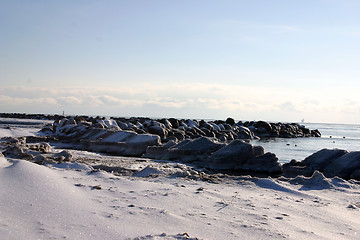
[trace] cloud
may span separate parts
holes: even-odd
[[[56,101],[61,105],[81,105],[83,104],[83,100],[77,97],[73,96],[69,96],[65,97],[60,97],[55,100]]]
[[[297,107],[290,101],[288,101],[280,105],[280,107],[283,111],[294,112],[292,111],[297,111]]]
[[[308,121],[317,121],[330,122],[330,115],[336,115],[338,119],[346,119],[342,122],[357,121],[357,116],[360,109],[360,99],[355,95],[349,93],[346,99],[340,99],[328,89],[321,91],[305,87],[291,88],[262,86],[258,87],[202,83],[182,84],[153,84],[145,83],[132,87],[110,88],[80,88],[76,87],[58,88],[33,88],[29,89],[23,88],[0,88],[0,106],[3,111],[16,112],[39,112],[58,113],[64,110],[70,114],[107,115],[130,116],[134,114],[138,116],[153,116],[160,117],[179,116],[193,118],[225,118],[229,116],[239,119],[257,119],[287,121],[299,120],[304,118]],[[34,94],[38,91],[39,95]]]
[[[44,98],[42,97],[38,98],[18,97],[9,97],[11,96],[0,95],[0,106],[25,106],[44,105],[54,105],[56,104],[56,100],[52,98],[48,97]]]

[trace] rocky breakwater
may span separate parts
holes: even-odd
[[[184,119],[180,120],[173,118],[156,120],[148,118],[113,118],[109,119],[98,117],[97,118],[80,116],[82,117],[59,118],[44,131],[52,132],[57,135],[66,136],[76,135],[87,127],[103,129],[111,129],[115,131],[131,131],[140,134],[151,134],[159,136],[161,143],[165,143],[169,141],[182,141],[186,139],[195,139],[201,136],[215,138],[222,142],[231,141],[235,139],[248,139],[250,140],[269,137],[291,138],[302,137],[321,137],[319,130],[311,130],[302,125],[295,123],[271,123],[263,121],[237,122],[231,118],[226,119],[226,121],[221,120],[211,121]]]
[[[70,117],[56,120],[53,124],[47,125],[42,131],[64,141],[68,141],[75,144],[75,148],[86,150],[110,153],[125,156],[141,156],[149,158],[195,164],[204,167],[214,169],[259,172],[273,174],[281,173],[282,169],[275,154],[271,153],[265,153],[262,146],[252,146],[249,142],[255,138],[266,137],[300,137],[321,136],[317,130],[310,130],[298,124],[269,123],[262,121],[241,123],[229,117],[226,121],[180,120],[172,118],[155,120],[147,118],[115,118],[111,119],[99,118]]]
[[[314,172],[318,171],[322,173],[329,178],[335,177],[339,177],[345,179],[353,179],[360,180],[360,151],[354,151],[350,152],[346,150],[338,149],[323,149],[300,161],[292,160],[292,161],[283,165],[283,171],[285,176],[290,177],[295,177],[299,175],[310,177]]]

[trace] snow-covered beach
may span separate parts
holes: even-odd
[[[359,239],[360,229],[360,185],[358,181],[324,177],[321,173],[315,172],[312,177],[299,176],[292,178],[262,178],[247,176],[234,176],[218,173],[209,173],[193,166],[169,161],[157,161],[145,158],[113,156],[81,150],[63,150],[62,145],[50,146],[47,155],[51,158],[59,157],[63,151],[68,152],[72,158],[65,162],[40,164],[11,157],[0,157],[0,239],[7,239],[239,239]],[[16,132],[1,131],[2,136],[20,137],[21,125]],[[24,135],[37,135],[35,126],[31,131],[23,131]]]

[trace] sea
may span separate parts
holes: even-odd
[[[290,161],[293,159],[300,161],[314,153],[322,149],[344,149],[350,151],[360,151],[360,124],[343,124],[321,123],[300,123],[311,130],[318,129],[322,136],[320,137],[296,138],[277,138],[257,140],[253,141],[252,144],[263,146],[266,152],[270,152],[275,153],[281,163],[285,163]]]
[[[265,151],[275,153],[281,163],[286,163],[294,159],[300,161],[314,153],[324,148],[331,149],[344,149],[350,151],[360,151],[360,124],[342,124],[320,123],[300,123],[311,130],[318,129],[322,135],[321,137],[293,138],[274,138],[251,141],[252,145],[259,145],[264,147]],[[54,122],[49,120],[39,120],[17,119],[0,118],[0,137],[12,136],[15,137],[31,135],[36,135],[39,130],[47,123]]]

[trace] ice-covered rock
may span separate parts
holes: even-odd
[[[132,176],[137,177],[156,177],[160,176],[173,177],[186,177],[191,176],[191,174],[195,171],[185,165],[179,164],[174,165],[168,164],[157,165],[153,164],[152,166],[151,164],[149,165],[143,169],[133,174]]]
[[[341,178],[349,179],[351,177],[353,172],[360,169],[360,151],[354,151],[346,154],[332,161],[325,167],[323,171],[326,177],[333,177],[337,176]],[[356,174],[352,175],[356,176]]]
[[[167,150],[171,147],[175,146],[178,143],[172,139],[165,144],[158,146],[157,145],[153,146],[148,146],[146,150],[146,153],[141,157],[156,159],[161,159],[165,154]]]
[[[168,134],[168,132],[164,126],[162,127],[161,125],[157,125],[155,126],[151,126],[147,129],[149,129],[149,133],[158,135],[161,139],[163,141],[165,140]]]
[[[116,121],[112,119],[104,119],[106,120],[101,120],[104,125],[104,127],[105,125],[107,129],[108,128],[116,130],[121,130],[121,129],[118,125]]]
[[[210,168],[217,169],[240,170],[259,172],[277,173],[281,172],[281,166],[275,154],[269,153],[264,154],[264,148],[261,146],[254,146],[241,140],[235,140],[226,146],[215,152],[209,157],[208,162]]]
[[[224,144],[219,142],[214,139],[206,137],[201,137],[196,139],[191,139],[185,140],[174,146],[167,149],[165,153],[161,159],[166,160],[172,160],[182,162],[192,162],[196,161],[205,162],[208,157],[212,153],[218,150],[224,146]]]
[[[332,161],[348,153],[348,151],[340,149],[323,149],[306,158],[302,161],[302,165],[304,165],[313,169],[314,170],[322,170]]]
[[[160,138],[158,135],[148,134],[138,134],[132,131],[102,131],[94,135],[88,140],[90,138],[84,138],[82,142],[83,148],[87,150],[103,152],[121,155],[124,156],[140,156],[145,154],[147,146],[160,145]]]
[[[28,149],[24,146],[22,146],[15,144],[7,146],[7,147],[3,153],[5,157],[9,157],[12,158],[29,160],[34,159],[34,155],[33,155],[27,151]]]
[[[360,170],[360,151],[349,152],[345,150],[337,149],[323,149],[319,151],[306,158],[302,162],[292,161],[283,165],[283,170],[285,176],[291,177],[299,175],[303,175],[308,177],[313,174],[316,170],[321,172],[327,177],[333,177],[337,176],[342,178],[347,179],[353,178],[360,181],[360,175],[358,174]]]
[[[237,138],[240,139],[250,139],[250,140],[254,139],[254,133],[248,128],[244,126],[237,126],[236,130],[237,134]]]

